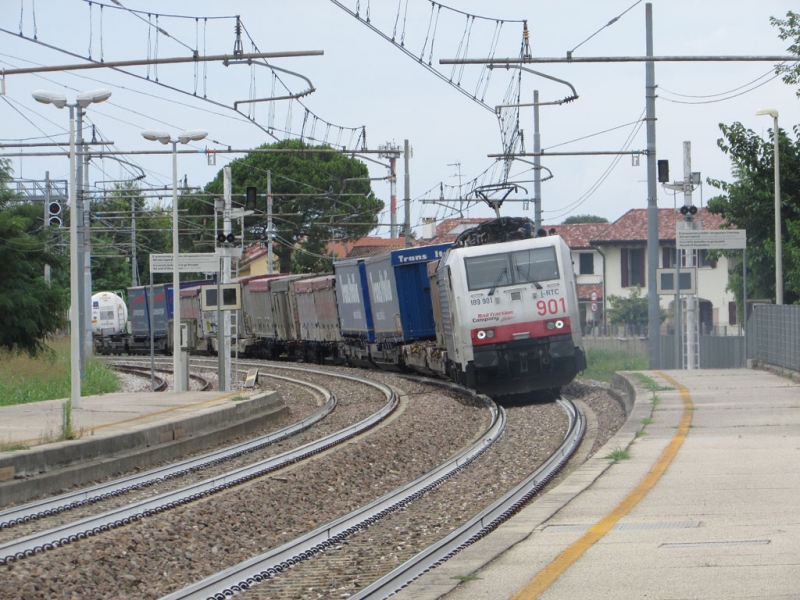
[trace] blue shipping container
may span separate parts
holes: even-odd
[[[335,287],[342,335],[346,337],[358,337],[370,342],[375,342],[375,334],[368,291],[364,259],[359,259],[334,263],[334,270],[337,282]]]
[[[128,288],[129,315],[132,335],[136,338],[144,338],[149,336],[150,328],[151,299],[149,285]],[[167,305],[164,284],[153,285],[153,297],[152,301],[153,311],[153,328],[156,338],[165,337],[167,333],[167,326],[169,318],[167,311]]]
[[[430,291],[430,284],[427,274],[427,263],[440,259],[451,244],[441,244],[396,250],[384,256],[365,259],[365,267],[376,339],[405,342],[422,339],[435,338],[436,333]]]

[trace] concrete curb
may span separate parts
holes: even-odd
[[[24,502],[41,495],[54,493],[134,469],[146,469],[155,464],[197,452],[243,435],[249,435],[288,414],[288,408],[277,392],[265,392],[244,400],[211,407],[202,413],[152,425],[141,425],[121,433],[54,443],[5,454],[0,459],[0,472],[6,473],[10,480],[0,483],[0,496],[3,505],[15,502]]]

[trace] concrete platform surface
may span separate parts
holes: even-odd
[[[636,402],[626,425],[605,447],[553,489],[488,536],[394,595],[398,599],[498,600],[617,599],[624,598],[679,599],[800,598],[800,385],[765,371],[740,369],[651,372],[644,373],[663,389],[649,392],[635,374],[624,374],[635,387]],[[614,461],[604,458],[615,450],[627,450],[630,459]]]
[[[146,468],[159,461],[170,460],[255,430],[288,414],[288,409],[277,392],[257,390],[253,392],[198,392],[121,393],[82,397],[79,408],[71,408],[70,419],[74,439],[64,439],[64,399],[0,407],[0,506],[70,487],[133,468]]]

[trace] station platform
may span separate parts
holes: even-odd
[[[79,408],[71,408],[69,425],[75,439],[64,440],[64,399],[0,407],[0,500],[0,506],[63,490],[132,469],[145,469],[159,462],[173,459],[255,431],[288,415],[288,409],[277,392],[256,390],[232,392],[206,391],[121,393],[81,397]]]
[[[800,386],[791,380],[760,369],[643,372],[662,389],[650,392],[633,373],[619,374],[631,385],[635,401],[626,425],[593,458],[576,468],[556,486],[490,534],[426,574],[393,597],[400,599],[495,600],[554,600],[642,598],[653,599],[800,599]],[[603,458],[626,451],[628,459]]]

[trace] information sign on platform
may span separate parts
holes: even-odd
[[[182,273],[193,272],[219,272],[220,256],[215,253],[183,253],[178,255],[178,271]],[[173,254],[150,254],[150,271],[153,273],[169,273],[173,272]]]
[[[678,229],[676,232],[676,240],[677,248],[682,249],[746,249],[746,230],[742,229],[716,230],[682,230]]]

